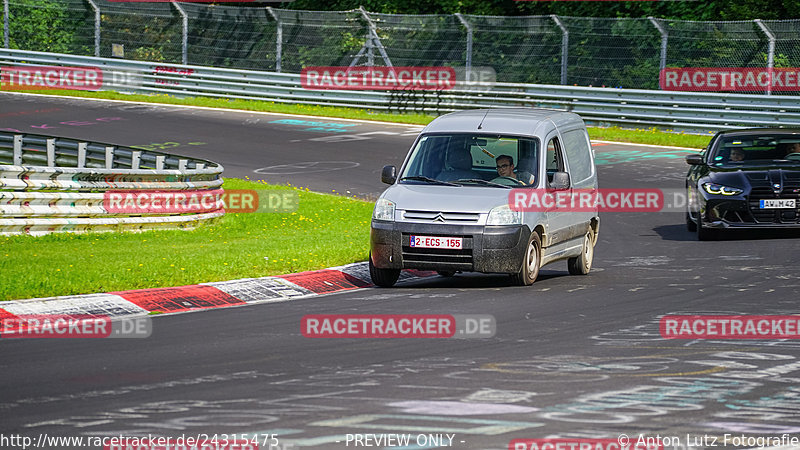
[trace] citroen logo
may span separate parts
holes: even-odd
[[[445,222],[445,218],[443,217],[441,213],[438,213],[434,219],[433,220],[433,221],[438,222]]]

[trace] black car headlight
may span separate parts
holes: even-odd
[[[714,183],[703,183],[702,186],[705,191],[710,194],[717,195],[722,195],[729,196],[738,195],[744,192],[742,189],[726,186]]]

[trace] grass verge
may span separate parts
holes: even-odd
[[[311,115],[316,116],[426,125],[436,117],[435,115],[421,114],[391,114],[362,109],[312,105],[299,105],[260,101],[198,97],[186,97],[182,98],[166,95],[125,94],[108,91],[96,91],[41,90],[28,92],[39,94],[132,101],[137,102],[196,106],[291,114]],[[595,139],[645,144],[697,148],[705,148],[712,135],[699,135],[659,131],[655,128],[645,129],[626,129],[618,127],[601,128],[597,127],[589,127],[590,138]]]
[[[326,194],[320,194],[298,189],[299,209],[293,213],[255,213],[227,214],[213,225],[201,227],[195,230],[156,231],[137,233],[54,234],[40,237],[22,236],[0,236],[0,272],[4,281],[0,285],[0,300],[80,294],[133,289],[188,285],[197,283],[282,274],[317,269],[366,260],[368,255],[369,223],[373,204],[362,200]],[[225,189],[297,189],[289,186],[272,186],[265,183],[234,179],[225,179]]]

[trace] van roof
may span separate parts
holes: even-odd
[[[561,129],[570,125],[583,125],[582,119],[576,114],[559,110],[539,108],[499,108],[495,109],[480,109],[460,111],[438,117],[425,128],[422,132],[449,132],[492,133],[533,136],[542,124],[547,128],[541,132],[545,132],[552,126],[551,122]]]

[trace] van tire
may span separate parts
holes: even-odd
[[[527,286],[532,285],[538,276],[541,262],[541,241],[539,236],[536,232],[532,232],[529,238],[523,257],[520,272],[516,274],[512,274],[512,279],[515,285]]]
[[[582,248],[580,256],[574,257],[568,259],[568,270],[571,275],[586,275],[590,272],[593,260],[594,246],[594,239],[592,231],[588,230],[584,236]]]
[[[369,270],[372,282],[377,286],[382,287],[392,287],[397,281],[401,271],[400,269],[383,269],[375,267],[372,261],[370,253],[369,260]]]

